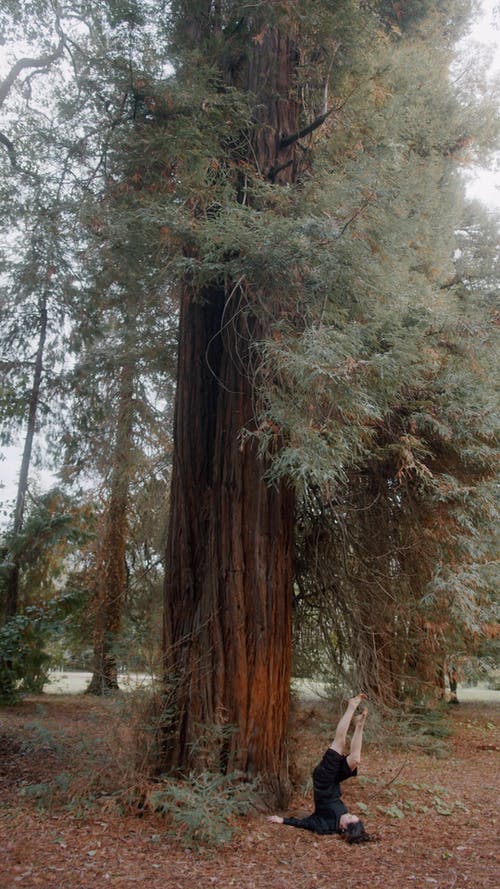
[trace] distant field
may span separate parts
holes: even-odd
[[[50,694],[78,694],[85,691],[90,681],[92,675],[90,672],[76,671],[52,671],[49,675],[49,681],[44,687],[44,692]],[[142,686],[147,686],[151,685],[152,679],[150,675],[141,673],[119,674],[119,686],[124,690],[135,689]]]
[[[473,687],[469,687],[458,685],[458,690],[457,694],[459,701],[468,702],[493,702],[500,703],[500,691],[489,689],[484,683],[480,683]],[[306,680],[292,679],[293,687],[297,692],[302,700],[316,700],[321,699],[324,695],[321,683]]]
[[[44,692],[50,694],[75,694],[82,693],[88,685],[91,677],[90,672],[70,671],[55,671],[50,674],[50,679],[44,688]],[[483,683],[473,687],[458,686],[458,698],[464,702],[469,701],[496,702],[500,704],[500,691],[489,689]],[[293,685],[302,699],[316,700],[323,697],[321,683],[315,683],[304,680],[293,680]],[[119,680],[120,687],[126,690],[150,685],[152,680],[148,674],[136,673],[120,675]]]

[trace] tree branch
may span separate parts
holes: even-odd
[[[12,169],[16,172],[31,177],[36,180],[40,180],[37,173],[23,168],[19,166],[15,149],[13,144],[9,138],[5,134],[0,132],[0,145],[4,145],[7,151]]]
[[[344,234],[350,225],[363,213],[367,206],[372,202],[372,198],[368,198],[353,214],[347,221],[343,226],[338,235],[336,239],[340,239]]]
[[[0,131],[0,144],[4,145],[6,149],[9,156],[10,162],[13,169],[17,171],[17,160],[15,151],[14,146],[10,139],[2,133]]]
[[[355,85],[354,87],[346,97],[340,104],[336,104],[319,116],[310,124],[301,130],[280,140],[279,149],[285,148],[294,143],[303,137],[309,134],[321,126],[329,116],[336,112],[340,112],[364,82],[368,82],[374,79],[374,75],[366,81],[362,81]]]
[[[314,120],[313,122],[299,131],[291,135],[281,139],[279,145],[279,150],[289,146],[305,136],[309,134],[321,126],[329,116],[338,110],[337,106],[333,106]]]
[[[14,83],[24,69],[29,68],[48,68],[55,61],[62,56],[65,44],[65,38],[61,35],[57,48],[51,53],[46,54],[37,58],[23,58],[18,60],[13,66],[11,70],[0,86],[0,108],[2,107]]]
[[[293,163],[293,159],[289,159],[289,160],[285,162],[278,166],[271,169],[268,174],[268,178],[273,181],[276,175],[283,170],[289,167]]]

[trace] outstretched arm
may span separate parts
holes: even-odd
[[[348,730],[354,714],[361,701],[367,698],[366,694],[361,693],[349,699],[346,710],[339,722],[336,729],[334,739],[330,746],[334,750],[343,756],[345,752],[347,734]]]
[[[269,816],[267,820],[273,823],[285,824],[286,825],[311,831],[321,834],[330,834],[336,832],[334,828],[329,825],[324,820],[313,814],[303,818],[285,817],[275,815]]]
[[[368,712],[366,707],[359,716],[355,718],[355,728],[351,740],[349,755],[347,757],[347,763],[352,771],[360,764],[363,735],[363,731]]]

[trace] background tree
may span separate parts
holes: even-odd
[[[15,532],[11,529],[1,536],[0,553],[14,559],[19,571],[19,610],[4,623],[0,632],[0,701],[13,703],[25,692],[41,693],[46,682],[54,648],[64,635],[65,610],[67,605],[66,584],[71,565],[81,558],[93,536],[93,508],[88,502],[75,500],[56,488],[38,496],[31,493],[26,505],[23,528]],[[4,594],[10,582],[10,573],[0,569],[0,593]]]
[[[14,1],[2,8],[2,29],[6,52],[7,72],[0,88],[0,108],[2,112],[2,162],[5,175],[2,185],[4,239],[2,253],[2,364],[4,371],[1,398],[3,442],[12,442],[12,433],[25,425],[26,431],[15,506],[12,520],[14,536],[21,531],[36,432],[49,422],[51,396],[63,367],[70,297],[78,274],[75,250],[74,230],[77,208],[74,184],[82,168],[80,152],[75,150],[76,131],[81,136],[81,121],[61,112],[60,102],[65,70],[70,54],[59,7],[42,0],[29,8]],[[18,604],[19,568],[12,559],[4,614],[8,618],[16,613]],[[49,71],[52,77],[49,87],[46,77]]]
[[[150,467],[152,448],[160,436],[151,430],[161,411],[153,408],[159,378],[166,376],[161,366],[169,347],[165,319],[171,309],[159,307],[159,285],[152,287],[153,272],[146,242],[136,245],[130,220],[104,218],[106,203],[96,205],[102,192],[123,197],[128,187],[113,160],[114,137],[122,128],[128,132],[141,108],[139,60],[151,42],[152,30],[140,34],[137,25],[145,20],[139,4],[69,4],[63,10],[41,2],[27,11],[14,2],[4,12],[6,37],[12,36],[14,50],[20,51],[15,28],[23,20],[25,40],[35,48],[20,61],[14,61],[4,83],[5,113],[5,169],[19,188],[17,196],[5,190],[11,232],[4,253],[4,343],[6,348],[4,388],[4,435],[27,418],[28,428],[12,540],[21,529],[35,427],[54,442],[55,469],[63,469],[66,481],[76,479],[85,461],[85,441],[81,441],[79,459],[61,468],[61,437],[66,435],[67,459],[72,460],[68,429],[84,429],[90,436],[95,425],[93,460],[86,462],[85,470],[111,479],[106,534],[101,544],[99,577],[107,579],[108,602],[104,609],[104,629],[99,630],[101,661],[110,658],[101,649],[110,632],[106,625],[118,628],[125,576],[126,511],[132,468],[132,428],[139,415]],[[95,385],[99,373],[108,379],[104,388],[111,397],[118,373],[118,410],[104,418],[103,388]],[[14,558],[7,555],[7,566],[11,565],[7,610],[10,615],[16,611],[19,571]],[[36,335],[38,340],[33,383],[28,398],[20,391]],[[31,304],[46,279],[40,302],[39,328],[27,325]],[[31,72],[51,69],[50,89],[33,80]],[[30,250],[25,247],[30,225],[34,228]],[[149,341],[141,355],[140,334]],[[106,442],[108,449],[96,458],[97,449]],[[10,356],[13,346],[18,350],[15,361]],[[149,61],[154,67],[156,55],[150,52]],[[99,670],[100,678],[114,669]],[[57,52],[47,51],[55,40]],[[120,263],[120,271],[111,268],[113,262]]]
[[[72,287],[68,266],[67,246],[70,238],[55,229],[55,214],[60,219],[65,213],[64,202],[46,203],[37,188],[33,202],[27,200],[22,211],[29,211],[28,223],[19,225],[14,242],[11,236],[4,262],[5,284],[2,297],[2,320],[3,378],[0,408],[2,415],[3,442],[9,442],[15,430],[25,426],[24,444],[12,525],[13,534],[17,535],[22,530],[35,437],[44,417],[49,417],[51,392],[60,373],[64,344],[64,326],[67,315],[68,297]],[[18,611],[19,568],[13,557],[6,593],[4,616],[7,620]],[[15,246],[24,239],[25,243],[15,255]]]
[[[168,435],[162,429],[168,421],[171,400],[163,401],[166,395],[172,350],[171,342],[174,314],[167,296],[148,270],[149,257],[142,250],[136,228],[134,241],[129,241],[121,256],[112,249],[104,268],[97,291],[97,306],[102,310],[106,307],[106,318],[95,328],[80,331],[79,344],[82,349],[72,377],[79,395],[65,435],[67,447],[65,475],[74,478],[83,464],[86,473],[90,467],[103,477],[103,499],[102,526],[96,564],[94,613],[96,621],[94,647],[94,666],[89,691],[95,694],[118,687],[116,654],[122,623],[123,606],[129,579],[126,558],[132,489],[155,479],[159,482],[168,472]],[[103,287],[110,272],[111,278],[105,298]],[[83,461],[82,443],[87,452],[87,460]],[[77,433],[84,430],[84,442]]]

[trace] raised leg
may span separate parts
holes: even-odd
[[[365,708],[359,716],[355,718],[355,728],[351,739],[350,750],[347,760],[349,767],[353,770],[359,765],[361,758],[361,754],[364,725],[369,711]]]
[[[347,734],[350,725],[354,714],[361,701],[367,697],[365,694],[360,694],[348,700],[347,707],[336,728],[334,739],[329,747],[342,755],[345,753]]]

